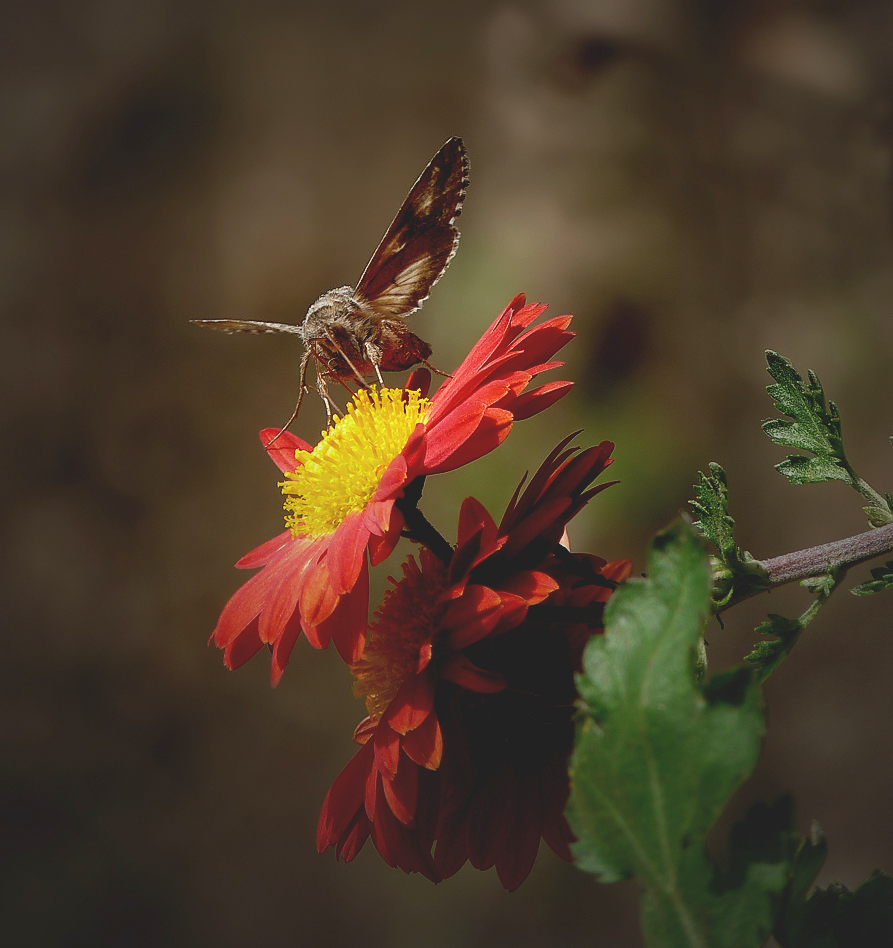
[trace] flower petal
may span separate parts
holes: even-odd
[[[317,832],[317,847],[320,854],[336,842],[352,823],[364,804],[366,778],[373,765],[373,748],[370,743],[359,749],[334,781],[325,798],[320,815]]]
[[[422,724],[433,709],[434,697],[434,681],[430,675],[425,672],[411,676],[402,684],[382,717],[382,721],[399,734],[405,735]]]
[[[488,694],[500,692],[507,687],[506,679],[499,673],[484,670],[475,665],[460,651],[451,655],[444,663],[440,671],[441,678],[455,683],[469,691]]]
[[[291,530],[287,530],[272,538],[242,557],[235,565],[238,569],[252,569],[264,566],[292,541]]]
[[[284,473],[295,471],[298,465],[295,455],[297,451],[310,452],[313,448],[301,439],[287,431],[276,428],[266,428],[259,433],[260,439],[270,457]]]
[[[408,732],[401,742],[402,748],[409,758],[419,765],[429,770],[435,770],[439,768],[442,759],[443,749],[443,737],[441,728],[436,714],[430,713],[418,727]]]

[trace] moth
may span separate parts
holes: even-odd
[[[461,212],[469,180],[469,164],[462,138],[452,137],[439,149],[416,181],[354,287],[342,286],[324,293],[310,306],[301,324],[231,319],[191,320],[198,326],[228,332],[296,334],[305,346],[300,365],[298,404],[283,430],[297,417],[306,388],[306,375],[311,359],[315,364],[318,390],[331,420],[334,405],[326,383],[354,380],[364,387],[366,378],[373,373],[382,385],[382,371],[401,371],[428,360],[432,348],[406,326],[405,318],[419,308],[450,263],[458,247],[459,233],[454,223]]]

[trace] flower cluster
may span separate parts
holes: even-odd
[[[503,885],[514,890],[529,874],[542,838],[560,856],[569,859],[570,831],[562,813],[568,794],[567,761],[573,741],[574,678],[586,640],[601,629],[602,605],[631,568],[627,560],[609,563],[593,555],[571,553],[561,545],[567,524],[606,484],[592,485],[610,464],[611,442],[581,451],[562,440],[525,487],[523,480],[498,525],[475,498],[467,498],[459,511],[455,549],[435,533],[416,507],[424,478],[474,461],[501,444],[515,421],[545,410],[569,390],[568,381],[529,386],[538,374],[563,364],[550,359],[571,337],[568,316],[533,324],[546,308],[517,297],[500,316],[456,371],[429,400],[430,374],[416,371],[403,389],[362,389],[314,448],[287,432],[265,429],[260,437],[283,474],[287,530],[239,560],[239,568],[264,567],[231,596],[211,637],[234,669],[267,644],[272,652],[272,683],[278,684],[300,633],[317,649],[333,642],[355,677],[354,693],[365,702],[367,714],[353,735],[360,748],[330,788],[319,819],[317,846],[349,862],[369,838],[387,863],[440,882],[468,862],[480,870],[494,866]],[[403,565],[372,621],[368,624],[369,569],[390,556],[401,534],[425,545]]]

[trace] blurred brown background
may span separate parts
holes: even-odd
[[[524,468],[534,468],[561,435],[582,426],[581,444],[615,439],[619,486],[598,498],[575,531],[576,546],[643,564],[647,538],[683,508],[698,469],[717,459],[728,468],[741,543],[764,557],[865,530],[858,497],[838,485],[793,489],[770,467],[783,456],[759,431],[770,414],[762,349],[771,347],[818,373],[841,409],[852,461],[876,488],[891,490],[893,279],[890,176],[893,2],[543,0],[539,2],[206,2],[191,0],[2,3],[0,279],[4,437],[2,775],[4,943],[17,946],[538,946],[637,946],[635,887],[601,887],[544,851],[520,893],[504,894],[494,875],[468,869],[438,887],[385,867],[370,845],[349,867],[314,852],[315,819],[327,787],[353,752],[349,734],[361,715],[338,657],[299,646],[280,689],[271,691],[263,657],[232,674],[204,643],[226,598],[243,578],[230,564],[282,527],[276,474],[257,442],[257,429],[285,421],[296,397],[299,344],[285,337],[229,337],[198,331],[187,319],[229,316],[296,321],[321,291],[356,279],[410,185],[446,137],[463,134],[474,166],[459,255],[412,328],[433,344],[436,364],[450,368],[518,290],[576,316],[577,339],[566,354],[578,388],[556,411],[524,423],[487,461],[429,484],[424,509],[451,539],[457,502],[473,491],[498,515]],[[893,663],[889,598],[857,599],[839,592],[767,688],[770,733],[759,769],[732,807],[793,791],[803,831],[816,818],[831,838],[824,876],[855,886],[876,866],[893,871],[890,730]],[[742,608],[709,638],[718,665],[742,656],[765,609],[791,613],[807,602],[796,588]],[[296,431],[313,440],[324,416],[310,401]]]

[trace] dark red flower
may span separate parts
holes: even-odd
[[[516,297],[483,336],[460,366],[429,401],[424,396],[431,379],[426,370],[414,373],[404,390],[368,388],[358,392],[344,417],[337,419],[314,448],[290,434],[267,428],[260,435],[270,455],[284,473],[288,530],[241,558],[237,568],[264,568],[237,591],[224,608],[210,639],[224,651],[227,667],[237,668],[266,644],[272,648],[272,683],[277,685],[301,631],[313,647],[323,648],[333,641],[346,662],[356,662],[363,650],[368,608],[368,566],[378,564],[391,553],[404,526],[404,517],[395,505],[415,478],[453,469],[485,455],[505,439],[515,419],[526,418],[550,406],[569,390],[571,382],[554,382],[526,391],[534,376],[563,363],[547,361],[571,338],[568,315],[527,328],[547,308],[540,304],[525,305],[524,295]]]
[[[411,556],[370,626],[365,653],[352,667],[357,679],[354,692],[365,698],[369,715],[354,732],[361,748],[331,787],[320,816],[317,839],[320,852],[333,845],[338,857],[350,861],[369,837],[388,864],[438,880],[448,877],[468,861],[481,870],[494,866],[505,887],[515,889],[530,872],[541,838],[566,859],[571,836],[562,812],[569,792],[566,767],[573,737],[574,677],[585,641],[600,625],[600,608],[616,582],[628,576],[630,564],[571,554],[557,544],[567,523],[602,486],[588,486],[610,464],[610,441],[583,452],[565,449],[568,438],[552,453],[523,492],[519,487],[499,527],[473,497],[466,500],[460,512],[457,547],[448,567],[423,548],[418,565]]]

